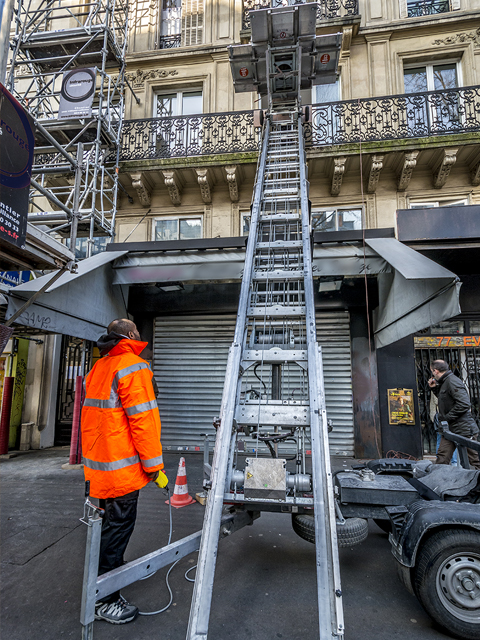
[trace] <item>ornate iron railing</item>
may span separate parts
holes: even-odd
[[[317,3],[317,21],[333,19],[349,16],[355,16],[359,14],[358,0],[319,0]],[[250,29],[250,11],[264,8],[285,6],[306,3],[312,0],[243,0],[243,29]]]
[[[260,131],[254,128],[253,111],[235,112],[146,119],[125,121],[123,126],[122,145],[120,151],[120,160],[124,161],[140,159],[155,159],[257,151],[259,146]]]
[[[360,99],[313,105],[311,122],[306,125],[306,145],[311,148],[352,143],[380,142],[385,140],[410,139],[480,131],[480,86],[450,90]],[[121,161],[184,157],[257,151],[260,143],[260,129],[254,128],[253,111],[234,112],[124,121],[120,154]]]
[[[480,86],[457,89],[372,98],[368,98],[313,105],[312,110],[312,117],[306,131],[306,143],[312,147],[353,143],[425,137],[480,131]]]
[[[175,35],[164,36],[160,36],[159,43],[159,48],[162,49],[178,48],[181,47],[181,34],[173,34]]]
[[[450,11],[450,0],[415,0],[413,1],[408,1],[407,5],[408,17],[416,17],[429,15],[433,15]]]

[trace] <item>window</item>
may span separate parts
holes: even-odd
[[[93,241],[91,253],[92,256],[102,252],[106,250],[106,247],[111,238],[108,237],[95,237]],[[85,237],[81,237],[76,239],[76,257],[79,259],[83,259],[87,257],[87,254],[89,239]],[[70,248],[70,237],[66,241],[67,246]]]
[[[181,47],[181,0],[162,0],[161,20],[160,31],[160,37],[159,48],[163,49]]]
[[[203,109],[203,104],[202,89],[194,90],[178,91],[166,94],[156,94],[155,117],[163,117],[202,114]]]
[[[203,40],[203,33],[204,13],[203,0],[162,0],[162,5],[160,25],[160,29],[159,48],[163,49],[202,44]]]
[[[244,236],[248,236],[250,232],[251,219],[251,215],[250,211],[246,212],[240,212],[241,220],[241,235]]]
[[[325,143],[333,143],[336,136],[342,132],[342,122],[344,122],[344,105],[340,103],[333,105],[329,105],[328,103],[341,101],[341,96],[340,77],[336,82],[312,87],[312,100],[315,107],[312,112],[313,127],[317,135],[321,134],[321,141]]]
[[[404,85],[406,94],[411,94],[432,91],[439,92],[424,99],[414,99],[407,101],[407,116],[409,127],[418,131],[419,135],[423,135],[429,131],[451,131],[461,125],[459,97],[457,92],[448,92],[448,90],[459,88],[459,74],[460,70],[458,62],[446,62],[444,63],[404,66]]]
[[[362,208],[342,209],[344,208],[334,209],[326,208],[324,209],[312,209],[312,230],[316,232],[325,231],[357,230],[362,229]]]
[[[163,218],[154,220],[154,240],[168,241],[175,240],[186,240],[200,238],[202,237],[202,217],[191,217],[187,218],[173,218],[167,219]]]
[[[182,118],[176,119],[175,117],[195,115],[203,112],[203,101],[202,90],[195,90],[177,91],[166,94],[156,94],[155,98],[154,113],[158,119],[153,128],[154,141],[157,157],[169,157],[179,155],[198,155],[202,144],[202,124],[199,118],[191,120]],[[162,120],[173,116],[174,119]]]
[[[468,199],[460,199],[458,200],[446,200],[440,201],[418,202],[410,202],[409,207],[411,209],[416,209],[433,208],[442,207],[463,206],[468,205]]]
[[[450,4],[449,0],[407,0],[407,5],[408,17],[416,17],[428,15],[433,15],[450,11]]]

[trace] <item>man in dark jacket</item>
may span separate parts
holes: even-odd
[[[440,422],[446,421],[451,432],[476,441],[479,430],[470,408],[470,398],[463,382],[449,370],[447,363],[442,360],[435,360],[431,365],[433,378],[429,379],[428,384],[438,399],[438,416]],[[442,436],[437,453],[436,464],[449,464],[457,445]],[[480,463],[478,453],[470,449],[467,450],[469,461],[472,468],[480,469]]]

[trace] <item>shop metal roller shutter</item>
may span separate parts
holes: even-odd
[[[212,417],[219,416],[228,351],[233,339],[236,315],[198,316],[157,317],[155,323],[154,358],[153,367],[159,390],[158,401],[162,423],[162,443],[166,450],[203,448],[203,434],[208,433],[214,436]],[[352,398],[349,317],[346,312],[317,313],[318,342],[322,345],[327,409],[328,416],[333,422],[334,429],[330,436],[330,450],[333,455],[353,455],[353,413]],[[253,441],[244,437],[247,450],[255,445]]]

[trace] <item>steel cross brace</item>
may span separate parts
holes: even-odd
[[[80,620],[82,627],[82,640],[93,640],[93,623],[95,619],[95,603],[103,597],[139,580],[156,571],[198,550],[200,546],[202,531],[198,531],[182,539],[130,562],[98,577],[98,567],[100,547],[102,520],[96,511],[87,521],[88,528],[85,558]],[[251,525],[260,513],[243,510],[223,514],[221,518],[220,537],[224,538],[247,525]]]

